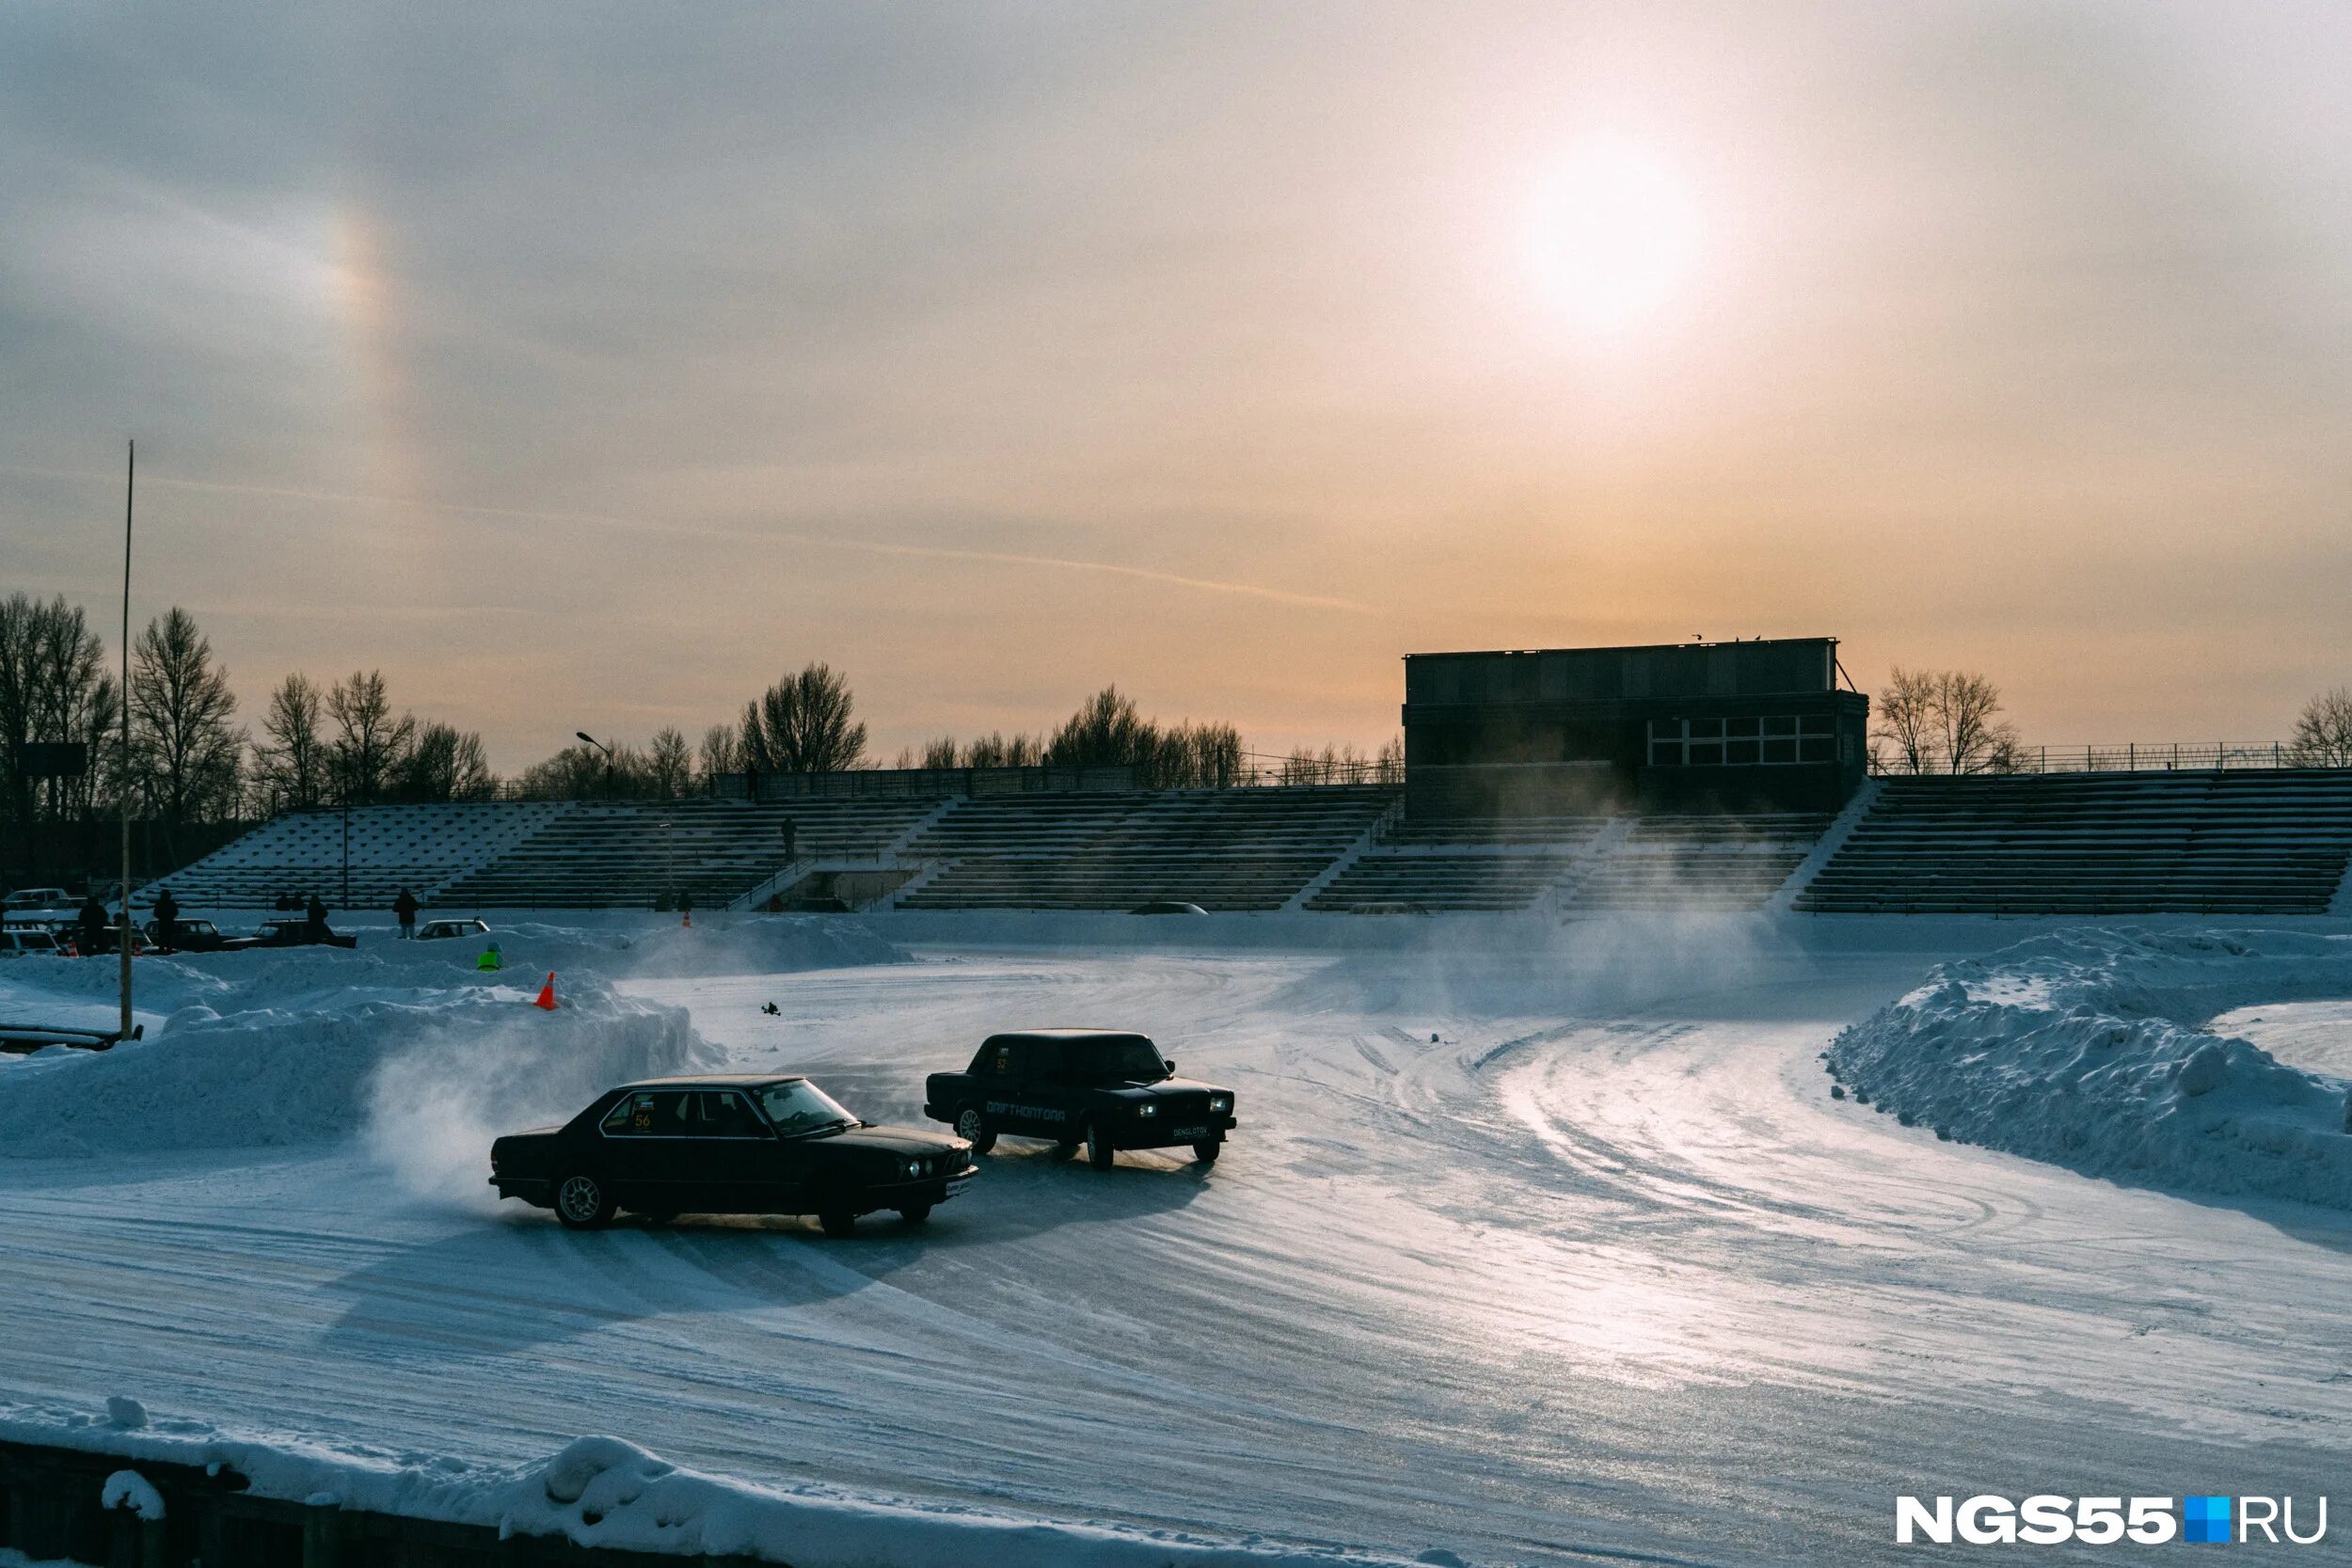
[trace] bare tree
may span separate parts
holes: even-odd
[[[1086,700],[1047,743],[1044,761],[1055,766],[1137,766],[1143,763],[1154,736],[1153,727],[1142,719],[1134,701],[1113,686],[1107,686]]]
[[[214,661],[211,646],[189,613],[176,606],[146,627],[135,643],[131,696],[134,760],[157,811],[168,828],[230,815],[238,800],[245,736],[230,726],[236,705],[223,671]]]
[[[261,724],[267,741],[256,750],[256,770],[280,808],[298,810],[314,808],[324,800],[328,781],[328,754],[320,732],[323,702],[316,687],[300,672],[290,673],[272,692]]]
[[[2338,687],[2311,698],[2298,715],[2291,746],[2292,758],[2298,766],[2338,768],[2352,767],[2352,689]]]
[[[959,746],[953,736],[943,736],[927,742],[908,765],[931,769],[952,769],[961,766]]]
[[[393,715],[383,677],[379,671],[355,673],[330,689],[326,704],[338,730],[331,749],[332,777],[339,800],[355,804],[371,803],[385,792],[415,739],[416,721],[410,714]]]
[[[1375,759],[1372,783],[1400,786],[1405,783],[1406,765],[1403,736],[1391,737],[1381,748]]]
[[[2000,717],[2002,708],[1998,688],[1981,673],[1963,671],[1905,670],[1898,665],[1873,704],[1874,727],[1868,743],[1871,765],[1877,771],[1913,774],[1941,771],[1970,773],[2016,771],[2023,764],[2023,747],[2016,728]]]
[[[1897,665],[1873,704],[1875,726],[1872,736],[1873,749],[1887,771],[1916,774],[1934,770],[1937,726],[1936,710],[1942,677],[1928,671],[1908,671]]]
[[[706,730],[698,751],[697,765],[700,775],[706,785],[720,775],[743,771],[739,731],[735,726],[712,725]]]
[[[655,733],[651,739],[645,760],[647,784],[651,794],[660,800],[679,799],[690,792],[693,770],[692,754],[685,735],[674,726],[665,726]]]
[[[1988,678],[1974,673],[1952,671],[1936,677],[1936,689],[1931,709],[1946,766],[1953,774],[2012,770],[2019,739],[2013,726],[1999,719],[2001,705],[1998,689]]]
[[[103,779],[115,771],[113,746],[101,752],[97,744],[111,739],[118,712],[116,684],[105,673],[103,645],[82,610],[60,596],[45,603],[18,592],[0,601],[0,811],[23,832],[43,816],[56,820],[89,813]],[[35,778],[23,765],[22,748],[31,744],[76,742],[89,748],[90,769],[80,777]]]
[[[863,759],[866,737],[866,724],[852,721],[853,698],[845,678],[821,662],[811,662],[796,675],[787,676],[747,705],[741,728],[741,744],[746,766],[753,771],[826,773],[850,770]]]
[[[999,732],[993,732],[987,736],[977,737],[963,747],[961,766],[976,768],[1035,767],[1042,763],[1046,748],[1044,736],[1016,733],[1009,736]]]
[[[479,733],[462,732],[444,722],[429,722],[417,729],[413,742],[399,758],[390,787],[400,800],[410,802],[440,802],[486,800],[496,794],[498,782],[488,767]]]

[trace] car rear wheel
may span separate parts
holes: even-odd
[[[1196,1162],[1206,1164],[1216,1164],[1221,1151],[1221,1140],[1196,1142],[1192,1147]]]
[[[1100,1123],[1089,1123],[1085,1140],[1089,1163],[1095,1170],[1109,1170],[1114,1164],[1115,1149],[1107,1132]]]
[[[911,1226],[921,1226],[927,1222],[932,1211],[933,1204],[926,1202],[901,1206],[898,1212],[905,1223]]]
[[[848,1210],[832,1210],[819,1214],[819,1222],[823,1232],[828,1238],[842,1239],[851,1236],[855,1230],[856,1216]]]
[[[599,1228],[609,1224],[613,1216],[615,1206],[612,1196],[599,1179],[584,1173],[574,1173],[559,1180],[554,1208],[560,1222],[566,1227],[577,1229]]]
[[[958,1114],[955,1123],[956,1132],[970,1144],[973,1155],[984,1155],[992,1150],[996,1141],[996,1133],[988,1130],[980,1111],[975,1106],[965,1106]]]

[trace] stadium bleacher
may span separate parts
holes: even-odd
[[[182,906],[192,909],[268,909],[282,895],[317,894],[340,906],[388,906],[403,886],[420,896],[520,843],[578,809],[572,802],[468,802],[288,812],[145,890],[144,899],[167,884]]]
[[[1279,911],[1357,843],[1392,805],[1397,792],[1383,786],[1339,785],[1163,792],[1117,796],[1009,797],[961,802],[909,846],[908,856],[947,863],[897,898],[896,908],[910,910],[1040,909],[1124,910],[1157,901],[1184,901],[1215,911]]]
[[[1583,869],[1565,908],[1567,913],[1675,911],[1737,912],[1759,910],[1770,901],[1834,820],[1827,813],[1773,813],[1740,815],[1669,815],[1631,818],[1623,838]]]
[[[2352,850],[2352,769],[2268,769],[1888,779],[1854,832],[1794,900],[1799,911],[1826,913],[1915,913],[2107,914],[2171,912],[2323,913],[2342,883]]]
[[[537,908],[649,907],[664,894],[685,893],[700,908],[723,907],[786,867],[784,826],[793,826],[792,864],[864,864],[880,861],[891,846],[939,807],[938,801],[898,798],[807,799],[779,805],[695,800],[582,804],[437,891],[434,901],[450,907]]]
[[[644,907],[681,890],[708,909],[834,871],[873,870],[854,897],[902,910],[1120,910],[1178,899],[1216,911],[1428,912],[1555,909],[1568,918],[1629,911],[1756,911],[1791,886],[1795,911],[1822,913],[2325,913],[2352,864],[2352,769],[2254,769],[1885,780],[1819,870],[1806,862],[1833,819],[1823,813],[1574,816],[1431,822],[1397,820],[1397,790],[1374,785],[1029,794],[947,800],[848,796],[790,801],[497,802],[358,808],[349,813],[349,895],[344,895],[345,813],[291,812],[165,879],[187,909],[265,908],[282,895],[319,893],[337,907],[382,908],[405,885],[429,906],[454,909]],[[795,830],[788,864],[781,830]]]

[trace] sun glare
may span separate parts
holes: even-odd
[[[1527,237],[1527,262],[1534,286],[1547,301],[1579,325],[1595,331],[1618,332],[1651,315],[1680,288],[1696,263],[1700,234],[1697,212],[1688,183],[1672,165],[1642,143],[1610,136],[1578,146],[1544,181],[1532,202]]]

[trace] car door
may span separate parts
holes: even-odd
[[[1014,1053],[1019,1082],[1016,1096],[1024,1123],[1019,1130],[1028,1135],[1066,1141],[1074,1135],[1067,1078],[1065,1047],[1057,1040],[1023,1041]]]
[[[692,1164],[687,1148],[686,1090],[638,1090],[626,1095],[606,1116],[600,1127],[606,1170],[614,1199],[620,1206],[644,1212],[675,1213],[690,1208],[687,1178]]]
[[[780,1140],[743,1095],[734,1090],[697,1090],[688,1095],[684,1108],[688,1124],[684,1151],[689,1169],[683,1179],[683,1210],[723,1213],[787,1212],[787,1163],[780,1149]]]

